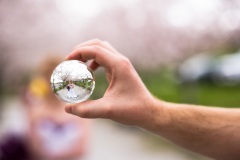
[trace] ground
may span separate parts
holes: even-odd
[[[64,99],[66,101],[77,101],[79,100],[88,98],[88,97],[90,93],[91,92],[87,90],[74,84],[73,83],[74,87],[73,89],[74,93],[79,97],[73,98],[68,98],[68,91],[66,87],[61,90],[60,90],[56,93],[59,95],[61,95],[62,99]]]
[[[92,123],[90,137],[90,143],[88,151],[86,156],[82,160],[122,160],[161,160],[208,160],[210,159],[197,155],[193,154],[165,141],[160,138],[140,129],[132,127],[127,127],[111,121],[109,120],[96,119],[90,120]],[[27,121],[24,117],[24,112],[20,109],[19,104],[19,100],[11,98],[5,106],[5,109],[3,113],[3,119],[0,123],[0,140],[4,132],[11,130],[15,132],[21,132],[26,126]]]

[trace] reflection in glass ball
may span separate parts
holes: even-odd
[[[85,64],[80,61],[76,60],[69,60],[61,63],[55,68],[52,74],[51,79],[51,86],[54,93],[59,99],[64,101],[68,103],[78,103],[84,101],[88,99],[92,93],[95,87],[95,82],[93,74],[88,68]]]

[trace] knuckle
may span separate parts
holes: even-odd
[[[103,42],[99,39],[95,39],[93,40],[94,44],[99,45],[101,45]]]
[[[102,48],[99,46],[98,45],[94,45],[93,48],[94,51],[98,53],[101,52],[102,52]]]
[[[122,67],[118,67],[123,71],[124,71],[125,74],[130,73],[130,72],[132,69],[133,68],[131,63],[129,59],[125,57],[121,58],[120,64],[122,64],[120,66]]]
[[[113,64],[114,64],[114,65],[117,70],[129,72],[132,68],[132,65],[129,59],[121,55],[117,55],[114,57],[116,57]]]
[[[128,68],[132,65],[131,64],[130,60],[126,57],[122,57],[121,60],[122,67],[123,66]]]
[[[122,60],[124,63],[129,64],[131,63],[129,59],[127,57],[123,57]]]
[[[103,41],[103,43],[110,45],[111,44],[107,41]]]

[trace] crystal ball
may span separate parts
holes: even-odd
[[[70,103],[78,103],[87,100],[93,92],[93,91],[95,87],[95,83],[94,76],[92,72],[83,62],[76,60],[68,60],[59,64],[53,71],[51,78],[51,87],[53,92],[57,97],[59,99],[65,102]]]

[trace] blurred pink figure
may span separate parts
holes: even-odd
[[[24,88],[23,94],[20,95],[27,114],[28,125],[26,133],[22,138],[15,135],[11,137],[2,144],[0,142],[0,153],[2,149],[3,154],[2,159],[11,160],[22,160],[20,159],[29,160],[70,160],[81,159],[86,153],[89,137],[89,121],[85,119],[80,119],[77,117],[66,113],[64,109],[65,103],[62,102],[55,97],[50,88],[50,77],[53,70],[60,62],[59,58],[49,58],[41,65],[37,75],[32,78],[32,79]],[[8,152],[12,150],[12,153]]]

